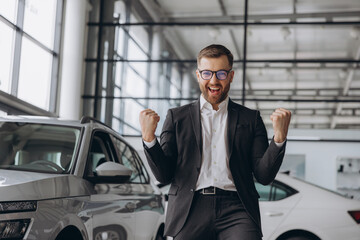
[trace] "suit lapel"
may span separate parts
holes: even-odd
[[[201,157],[202,153],[202,132],[200,110],[200,99],[199,99],[191,105],[190,109],[190,113],[191,121],[197,144],[200,154]]]
[[[228,111],[228,127],[227,131],[228,139],[229,155],[229,159],[232,153],[234,137],[235,136],[236,128],[238,120],[238,112],[235,108],[235,104],[229,98]]]

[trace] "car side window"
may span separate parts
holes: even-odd
[[[269,201],[270,197],[271,187],[271,185],[264,185],[260,184],[257,182],[256,181],[255,186],[260,196],[259,201]]]
[[[273,190],[272,193],[272,200],[274,201],[283,199],[287,197],[288,196],[286,190],[281,188],[282,187],[276,186],[274,186],[272,190]]]
[[[142,163],[136,152],[131,147],[121,140],[115,137],[114,138],[115,145],[119,155],[120,161],[123,165],[129,168],[133,171],[132,175],[130,179],[130,182],[135,183],[149,183],[149,178],[145,169],[145,168]]]
[[[93,133],[93,137],[92,137],[90,149],[88,154],[87,165],[87,175],[90,176],[94,176],[95,170],[98,166],[105,162],[111,161],[114,162],[118,162],[114,148],[112,145],[111,140],[108,134],[100,131],[97,131]]]
[[[138,166],[141,171],[142,177],[143,177],[145,182],[149,184],[150,178],[146,169],[140,157],[136,151],[133,151],[133,155],[136,161]]]
[[[257,182],[255,182],[255,186],[260,196],[259,202],[260,201],[276,201],[287,198],[288,197],[296,193],[297,191],[286,185],[280,182],[276,181],[275,181],[269,185],[263,186],[265,185],[260,184]]]

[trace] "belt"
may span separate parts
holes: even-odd
[[[230,196],[237,196],[237,192],[236,191],[232,191],[224,190],[219,188],[213,187],[206,187],[208,188],[204,188],[197,191],[199,194],[206,195],[214,195],[221,196],[219,195]]]

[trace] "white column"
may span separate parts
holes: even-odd
[[[83,70],[85,66],[84,58],[85,58],[87,12],[88,14],[89,4],[87,0],[67,0],[65,3],[65,8],[64,31],[62,49],[60,71],[61,69],[60,82],[59,116],[63,118],[72,119],[79,119],[82,114],[82,101],[81,97],[83,92]]]
[[[182,87],[181,85],[182,91],[182,97],[184,98],[188,98],[192,97],[191,95],[191,91],[192,87],[191,84],[192,78],[191,80],[190,74],[196,74],[192,72],[184,72],[182,82]],[[186,100],[182,100],[181,103],[181,105],[184,105],[192,101]]]

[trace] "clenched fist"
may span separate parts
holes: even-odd
[[[280,143],[284,142],[287,136],[289,126],[291,117],[291,112],[283,108],[279,108],[274,111],[270,117],[272,121],[272,123],[274,131],[274,141],[278,143]]]
[[[142,111],[141,111],[139,116],[140,126],[141,124],[142,137],[144,141],[149,142],[150,142],[155,139],[155,132],[157,127],[158,121],[159,123],[160,118],[156,112],[150,109],[146,109]]]

